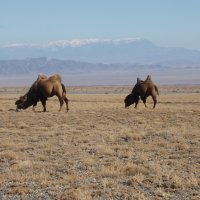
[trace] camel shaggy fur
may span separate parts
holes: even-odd
[[[37,106],[38,101],[41,101],[43,106],[43,110],[45,113],[46,109],[46,102],[48,97],[51,97],[55,95],[58,97],[60,104],[60,108],[59,110],[60,112],[65,101],[66,105],[66,109],[67,111],[69,110],[68,105],[68,100],[66,96],[66,91],[65,87],[62,83],[62,81],[60,75],[56,74],[48,78],[44,75],[39,75],[37,79],[32,85],[29,90],[25,95],[20,97],[15,103],[17,106],[16,110],[18,111],[20,109],[26,109],[31,106],[33,106],[33,110],[35,110],[36,104]]]
[[[147,107],[146,102],[147,97],[150,96],[152,97],[154,103],[153,107],[154,109],[157,103],[157,95],[159,95],[158,88],[153,82],[150,75],[148,75],[145,81],[143,81],[139,79],[137,79],[137,82],[132,90],[131,94],[127,95],[124,101],[125,105],[125,108],[135,103],[135,108],[137,108],[138,103],[140,99],[141,97],[141,99],[145,105],[145,107]]]

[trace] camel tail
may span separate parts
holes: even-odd
[[[61,83],[63,91],[63,95],[66,94],[66,90],[65,85]]]
[[[158,95],[159,95],[158,87],[155,85],[155,89]]]

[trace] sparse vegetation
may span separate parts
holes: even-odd
[[[161,89],[161,94],[158,98],[158,104],[156,109],[146,109],[140,102],[136,111],[133,106],[125,110],[123,101],[130,87],[121,87],[70,88],[70,95],[68,92],[70,110],[67,114],[64,110],[58,113],[59,104],[56,98],[48,99],[47,113],[39,112],[43,109],[39,102],[35,113],[31,109],[15,112],[14,102],[19,96],[18,91],[25,92],[16,87],[16,95],[13,88],[1,89],[0,101],[0,199],[56,199],[64,200],[75,199],[116,200],[120,199],[157,200],[165,199],[173,200],[200,199],[200,124],[200,95],[195,91],[199,91],[198,87],[188,90],[165,87]],[[150,97],[147,102],[152,105]],[[174,93],[169,91],[179,91]]]

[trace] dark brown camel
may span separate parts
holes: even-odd
[[[59,110],[60,112],[65,101],[66,105],[66,109],[67,111],[69,110],[68,105],[68,100],[66,96],[66,90],[64,85],[62,84],[60,75],[56,74],[48,78],[44,75],[39,75],[38,78],[33,84],[25,95],[20,97],[15,103],[17,106],[16,110],[21,109],[25,109],[33,105],[33,109],[34,111],[38,101],[41,101],[43,106],[43,110],[45,113],[46,109],[46,102],[48,97],[51,97],[55,95],[58,97],[60,104],[60,108]]]
[[[147,107],[146,102],[147,97],[150,96],[152,97],[154,104],[153,108],[155,108],[155,107],[157,103],[157,95],[159,95],[158,88],[153,82],[151,79],[150,75],[148,75],[145,81],[140,80],[138,77],[137,82],[137,83],[132,90],[131,94],[130,94],[126,97],[124,101],[125,103],[125,107],[127,107],[135,103],[135,107],[136,109],[138,104],[140,97],[141,99],[145,105],[145,107]]]

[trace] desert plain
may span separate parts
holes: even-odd
[[[28,88],[10,87],[0,87],[0,200],[16,200],[20,199],[31,200],[131,200],[196,200],[200,199],[200,86],[159,86],[160,93],[156,110],[152,109],[152,101],[150,96],[147,101],[148,109],[140,102],[136,110],[133,105],[126,109],[124,107],[124,99],[131,91],[131,86],[112,86],[80,87],[67,87],[69,102],[69,112],[67,113],[64,107],[62,111],[58,113],[59,103],[56,97],[50,98],[47,102],[47,112],[41,112],[42,107],[39,102],[35,112],[30,108],[15,113],[15,100],[26,92]]]

